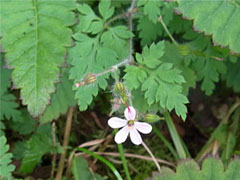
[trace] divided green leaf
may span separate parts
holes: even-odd
[[[10,164],[11,163],[12,153],[8,153],[9,149],[9,145],[6,144],[7,140],[5,136],[1,136],[0,139],[0,179],[4,178],[5,179],[10,178],[11,176],[13,170],[14,172],[15,166]]]
[[[145,97],[149,105],[151,105],[158,102],[162,109],[166,109],[170,111],[175,109],[177,115],[181,116],[184,121],[186,118],[187,109],[185,105],[188,101],[187,97],[182,94],[182,84],[185,83],[184,77],[181,75],[181,71],[173,67],[173,63],[165,63],[160,60],[164,53],[164,42],[162,41],[157,44],[153,44],[149,47],[144,47],[142,54],[136,54],[136,59],[140,65],[139,67],[133,66],[129,66],[125,69],[126,73],[124,77],[127,87],[131,90],[141,87],[141,91],[145,92]]]
[[[147,15],[150,20],[154,23],[157,23],[158,18],[160,15],[160,7],[162,4],[161,0],[156,1],[154,0],[139,0],[137,6],[139,7],[143,6],[143,10],[145,15]]]
[[[74,79],[74,83],[78,83],[82,82],[85,76],[89,74],[96,74],[101,73],[115,65],[119,62],[124,60],[129,54],[129,48],[127,48],[128,44],[127,40],[134,36],[125,26],[121,25],[110,27],[102,27],[98,29],[100,31],[92,31],[97,27],[101,27],[95,24],[99,22],[105,23],[105,20],[112,16],[114,11],[109,2],[105,1],[101,1],[98,8],[100,13],[105,19],[99,18],[88,5],[84,4],[78,6],[80,23],[88,22],[84,25],[79,25],[76,29],[78,32],[73,36],[75,41],[75,46],[69,49],[69,53],[68,60],[73,66],[70,71],[70,79]],[[78,103],[80,107],[80,110],[86,110],[88,106],[93,101],[93,97],[97,96],[99,89],[106,89],[107,85],[108,85],[107,80],[109,77],[110,73],[109,73],[96,77],[96,81],[91,84],[85,84],[77,88],[76,87],[73,89],[77,90],[75,96],[78,100]],[[97,34],[93,37],[88,36],[86,33]]]
[[[54,92],[55,88],[54,85],[58,80],[59,70],[59,66],[63,64],[66,51],[66,46],[72,45],[71,30],[66,27],[75,23],[74,13],[70,11],[75,8],[75,4],[74,0],[62,1],[49,1],[25,0],[21,1],[11,0],[0,2],[1,9],[0,14],[0,20],[1,34],[3,37],[1,40],[1,44],[6,53],[7,64],[10,68],[14,69],[12,73],[12,80],[16,87],[21,89],[21,96],[23,104],[28,106],[29,112],[35,117],[41,114],[50,100],[50,94]]]

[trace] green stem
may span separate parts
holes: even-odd
[[[179,159],[179,158],[176,152],[169,141],[168,141],[158,129],[155,125],[152,126],[153,128],[154,133],[158,136],[167,147],[172,154],[174,156],[175,160]]]
[[[170,112],[165,112],[164,114],[165,120],[167,124],[168,128],[170,132],[171,137],[173,141],[178,154],[179,158],[184,159],[186,159],[186,154],[183,146],[181,142],[181,140],[177,132],[171,117],[169,113]]]
[[[128,168],[126,160],[124,153],[123,147],[122,144],[118,144],[118,148],[120,155],[123,165],[124,170],[127,178],[127,180],[131,180],[131,179]]]
[[[158,19],[158,20],[162,25],[164,29],[168,35],[169,37],[176,46],[178,47],[178,44],[169,31],[167,27],[162,18],[162,17],[161,15]]]

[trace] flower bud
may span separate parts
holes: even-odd
[[[92,73],[90,73],[86,75],[83,81],[84,81],[86,85],[92,84],[92,83],[96,82],[96,75]]]
[[[181,55],[185,56],[190,55],[192,51],[191,52],[191,48],[187,45],[183,44],[181,45],[180,46],[179,44],[178,49],[181,54]]]
[[[146,114],[145,118],[146,122],[151,123],[153,123],[160,120],[161,119],[158,115],[154,114],[149,114],[151,113],[147,114]]]
[[[125,88],[123,83],[121,82],[119,82],[114,85],[114,89],[116,93],[121,94],[125,93]]]

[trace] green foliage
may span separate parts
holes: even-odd
[[[89,167],[88,169],[88,164],[84,158],[80,156],[81,157],[74,157],[72,163],[72,172],[74,176],[74,179],[76,180],[80,180],[84,179],[89,180],[104,180],[100,175],[90,172]]]
[[[160,15],[160,11],[161,1],[144,0],[143,0],[139,0],[137,5],[140,7],[143,6],[144,14],[147,15],[150,20],[154,23],[156,23],[158,19],[158,18]]]
[[[217,44],[224,46],[229,46],[232,51],[236,53],[240,53],[240,29],[238,24],[240,17],[240,7],[238,1],[229,1],[221,0],[217,1],[213,0],[207,1],[200,1],[196,0],[190,1],[182,0],[178,0],[179,5],[178,10],[186,17],[194,20],[194,26],[197,30],[202,31],[206,34],[212,35],[213,41]]]
[[[65,114],[67,111],[69,106],[74,106],[76,103],[74,99],[74,93],[72,89],[73,82],[72,81],[68,79],[68,73],[65,69],[60,80],[62,82],[57,85],[56,93],[52,95],[51,102],[46,108],[45,112],[44,113],[40,118],[40,122],[43,123],[49,122],[53,120],[53,119],[57,119],[60,115],[61,114]]]
[[[226,79],[226,82],[228,87],[232,87],[235,92],[240,92],[240,75],[239,71],[240,67],[240,61],[238,58],[237,62],[234,63],[230,62],[227,63],[227,73],[224,75],[224,79]]]
[[[0,102],[1,100],[1,109],[0,120],[3,120],[4,118],[4,117],[9,120],[11,119],[15,121],[18,121],[21,114],[17,109],[19,105],[16,103],[16,99],[14,95],[9,93],[8,91],[8,87],[9,89],[11,84],[10,81],[10,79],[11,71],[8,70],[3,68],[1,58],[0,60],[0,64],[1,68],[0,73],[1,71],[1,82],[0,80],[1,88],[1,92],[0,90],[1,97]]]
[[[173,63],[164,63],[159,59],[163,56],[164,50],[164,42],[159,42],[157,45],[153,44],[149,47],[144,47],[142,54],[136,54],[136,59],[140,65],[139,67],[135,66],[129,66],[125,69],[126,73],[124,77],[127,87],[131,90],[141,87],[141,91],[145,91],[145,97],[149,105],[151,105],[154,103],[158,103],[163,109],[167,109],[170,111],[174,109],[179,116],[181,116],[185,121],[187,109],[185,105],[188,101],[186,97],[182,93],[182,83],[185,83],[184,77],[180,74],[181,71],[173,67]]]
[[[9,149],[9,145],[6,144],[7,140],[5,136],[1,136],[0,139],[0,178],[7,178],[11,177],[12,170],[13,172],[15,168],[15,166],[14,165],[10,165],[11,161],[12,155],[11,153],[7,153],[7,152]]]
[[[21,89],[21,96],[23,104],[28,105],[29,112],[34,116],[40,115],[44,110],[50,99],[50,94],[54,92],[55,89],[54,84],[58,81],[59,69],[58,67],[64,62],[64,56],[66,52],[65,46],[69,46],[72,44],[71,35],[71,30],[65,26],[72,25],[75,21],[74,14],[70,11],[75,8],[74,0],[64,1],[52,1],[50,2],[33,0],[35,1],[28,0],[20,1],[10,0],[8,1],[1,1],[0,23],[2,39],[1,40],[1,44],[4,50],[7,51],[6,56],[8,67],[13,68],[12,79],[16,87]]]
[[[107,19],[112,15],[113,8],[110,7],[109,3],[105,1],[101,1],[99,4],[99,10],[101,15],[106,19],[102,19],[96,16],[89,6],[85,4],[78,5],[78,10],[80,13],[79,18],[82,23],[88,22],[87,24],[79,26],[76,28],[78,32],[73,36],[75,40],[75,46],[69,50],[69,60],[73,66],[70,71],[70,78],[73,79],[75,83],[82,81],[87,74],[92,73],[96,74],[102,72],[116,64],[128,55],[126,48],[127,44],[127,39],[133,36],[131,32],[129,32],[125,26],[119,25],[107,28],[98,26],[99,22],[103,22]],[[88,106],[92,101],[94,96],[97,96],[99,89],[106,89],[107,85],[107,78],[109,77],[109,73],[101,76],[98,76],[96,82],[92,84],[78,87],[75,96],[78,100],[78,103],[80,107],[80,110],[86,110]],[[91,37],[82,32],[86,32],[94,34],[99,33],[97,36]],[[95,31],[96,28],[99,31]]]
[[[12,120],[8,122],[8,125],[16,132],[17,132],[22,135],[27,135],[31,133],[36,129],[37,125],[37,121],[30,116],[26,109],[25,109],[21,111],[21,116],[19,117],[20,121],[14,122],[16,121],[12,121]]]
[[[208,158],[203,161],[201,170],[197,163],[192,160],[187,160],[180,163],[178,165],[175,174],[173,171],[168,168],[162,168],[162,172],[157,176],[152,179],[155,180],[238,180],[240,177],[240,160],[236,159],[232,160],[224,172],[224,167],[221,161],[215,158]]]
[[[55,148],[52,144],[51,126],[48,124],[44,124],[46,125],[39,126],[39,127],[36,133],[26,142],[25,146],[26,150],[24,151],[24,155],[20,169],[21,172],[26,173],[31,173],[35,167],[40,161],[43,155],[50,152],[55,153],[57,152],[56,146]]]

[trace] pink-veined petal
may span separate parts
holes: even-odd
[[[108,120],[108,125],[112,128],[119,128],[123,127],[127,125],[127,120],[122,119],[117,117],[113,117]]]
[[[134,126],[132,128],[131,126],[130,133],[130,138],[133,144],[138,145],[140,145],[142,143],[142,139],[141,136]]]
[[[126,141],[127,138],[129,133],[129,128],[130,127],[126,126],[124,127],[116,133],[115,138],[114,139],[116,143],[120,144]]]
[[[136,117],[136,110],[131,106],[128,107],[130,108],[126,108],[124,112],[125,118],[128,120],[134,120]]]
[[[144,134],[147,134],[151,132],[152,130],[152,126],[150,124],[143,122],[134,122],[134,125],[136,129],[140,132]]]

